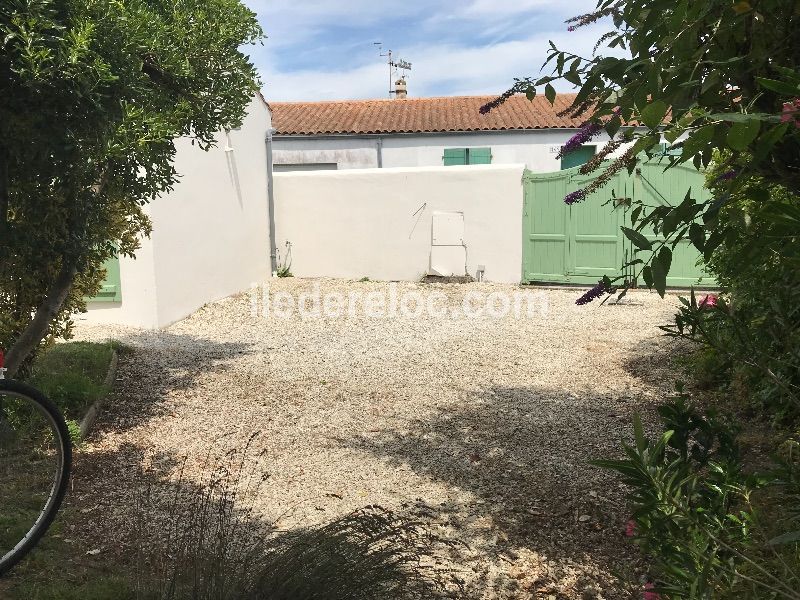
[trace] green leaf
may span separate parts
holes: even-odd
[[[800,93],[800,87],[795,83],[790,83],[761,77],[757,77],[756,80],[762,87],[786,96],[795,97]]]
[[[645,438],[644,433],[643,427],[640,415],[636,412],[633,416],[634,431],[636,446],[640,453],[647,448],[647,442]]]
[[[749,120],[742,122],[734,122],[729,131],[726,140],[729,147],[734,150],[741,151],[746,150],[751,143],[756,139],[760,130],[760,122],[757,120]]]
[[[626,237],[640,250],[652,250],[652,244],[644,235],[637,231],[623,226],[621,228]]]
[[[683,143],[683,150],[681,156],[682,162],[688,159],[704,149],[710,144],[714,137],[716,125],[706,125],[694,131]]]
[[[682,134],[683,132],[680,128],[674,127],[664,131],[663,134],[664,138],[670,143],[674,143]]]
[[[781,118],[776,115],[768,113],[752,113],[731,112],[727,113],[716,113],[708,115],[708,119],[716,121],[735,122],[747,122],[752,120],[763,121],[777,121]]]
[[[703,227],[697,223],[693,223],[690,227],[689,232],[689,238],[694,246],[698,251],[703,252],[705,243],[705,231]]]
[[[581,86],[582,83],[580,77],[577,72],[573,71],[567,71],[563,76],[565,80],[577,86]]]
[[[753,152],[753,158],[754,162],[758,163],[765,159],[775,145],[786,133],[790,124],[786,122],[770,129],[765,133],[761,137]]]
[[[556,97],[556,91],[552,85],[548,83],[545,87],[545,91],[544,92],[545,96],[552,106],[554,104]]]
[[[672,257],[672,251],[667,246],[663,246],[660,250],[658,256],[659,263],[662,265],[666,273],[668,274],[671,267]]]
[[[666,279],[670,265],[662,263],[660,251],[659,256],[654,256],[651,265],[653,282],[651,287],[655,288],[660,297],[664,298],[666,290]],[[662,247],[662,251],[667,248]],[[671,258],[671,252],[669,256]]]
[[[715,249],[723,242],[728,230],[727,228],[724,228],[713,231],[706,241],[704,248],[704,259],[707,263],[711,258]]]
[[[635,225],[643,209],[644,208],[640,205],[634,208],[631,213],[630,217],[631,223]]]
[[[655,129],[660,124],[661,124],[668,110],[667,104],[662,101],[658,100],[647,105],[641,112],[642,119],[646,126],[651,129]]]
[[[642,277],[645,283],[648,288],[652,288],[654,280],[653,278],[652,269],[650,265],[648,265],[643,268],[642,273]]]

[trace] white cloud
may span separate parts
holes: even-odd
[[[556,9],[572,11],[581,10],[581,5],[591,3],[591,8],[595,4],[593,0],[576,2],[570,4],[554,2],[551,0],[526,0],[506,1],[506,2],[495,0],[474,0],[460,13],[465,16],[479,16],[483,17],[504,16],[529,12],[534,9],[547,8],[552,10]]]
[[[606,30],[600,24],[568,33],[563,22],[566,17],[591,10],[596,0],[574,0],[570,2],[554,2],[550,0],[470,0],[458,3],[454,1],[432,3],[427,0],[405,0],[401,2],[377,0],[245,0],[256,12],[270,38],[251,53],[262,75],[265,95],[269,100],[310,100],[360,98],[384,98],[388,96],[389,73],[372,42],[380,40],[414,64],[409,83],[409,95],[416,96],[500,93],[512,84],[514,77],[535,76],[545,59],[550,38],[560,47],[588,56],[597,38]]]
[[[427,44],[410,47],[403,54],[414,64],[409,80],[409,96],[499,94],[513,84],[514,77],[536,76],[546,57],[549,47],[548,41],[552,39],[557,46],[566,48],[575,53],[588,55],[603,29],[593,26],[573,33],[541,34],[522,40],[504,42],[484,47],[468,47],[457,45]],[[264,93],[268,100],[305,100],[383,98],[388,96],[388,66],[377,62],[369,64],[332,70],[317,69],[282,72],[267,63],[263,69],[265,84]],[[570,89],[570,84],[564,83],[556,89],[563,91]]]

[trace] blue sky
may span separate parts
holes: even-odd
[[[264,94],[268,101],[361,98],[385,98],[388,91],[388,68],[373,42],[382,41],[384,50],[390,49],[413,65],[409,80],[409,96],[495,94],[507,89],[515,77],[538,74],[551,39],[560,47],[588,56],[596,40],[609,27],[601,23],[571,33],[566,31],[565,18],[593,10],[596,0],[470,0],[434,2],[419,0],[244,0],[257,14],[268,36],[263,45],[248,49],[262,76]]]

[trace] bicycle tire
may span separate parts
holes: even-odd
[[[72,463],[72,446],[68,428],[63,416],[55,404],[37,389],[14,380],[0,379],[0,397],[5,393],[30,400],[51,423],[61,457],[61,463],[55,475],[50,494],[39,516],[25,536],[10,550],[0,558],[0,576],[5,574],[25,557],[38,543],[52,524],[64,499],[68,487],[70,470]]]

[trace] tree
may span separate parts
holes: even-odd
[[[568,20],[570,32],[609,16],[615,27],[600,38],[591,58],[560,50],[553,43],[546,63],[554,68],[547,77],[521,79],[506,93],[481,109],[488,112],[513,93],[522,92],[533,98],[541,86],[552,103],[556,94],[551,82],[562,79],[578,87],[578,93],[568,113],[587,116],[586,125],[565,148],[578,147],[604,129],[614,139],[587,168],[599,171],[594,184],[565,198],[566,203],[580,202],[622,168],[633,170],[639,160],[657,147],[663,136],[678,153],[667,158],[668,165],[691,162],[698,168],[708,166],[715,154],[724,160],[720,182],[726,188],[711,201],[701,203],[689,194],[675,206],[635,206],[630,215],[635,226],[624,231],[641,256],[631,261],[647,284],[663,295],[674,246],[686,237],[708,260],[719,245],[742,233],[717,217],[731,197],[750,193],[756,209],[791,227],[796,235],[800,226],[800,210],[795,203],[772,203],[762,186],[747,186],[749,179],[757,177],[780,184],[796,196],[800,191],[800,5],[794,0],[599,0],[596,11]],[[612,280],[601,281],[588,300],[612,290]],[[627,57],[597,55],[598,47],[623,49]],[[631,143],[621,156],[609,164],[600,161],[627,142]],[[642,233],[654,230],[664,241],[652,245]],[[800,252],[794,243],[791,258],[797,262]]]
[[[8,348],[7,366],[12,374],[48,339],[69,334],[71,313],[85,308],[82,298],[95,294],[103,276],[102,262],[117,253],[131,256],[151,227],[142,206],[173,188],[179,178],[173,166],[175,137],[190,136],[203,150],[215,145],[214,135],[223,128],[237,126],[258,87],[255,68],[239,47],[259,41],[263,35],[254,13],[235,0],[0,0],[0,287],[0,347]]]
[[[795,0],[599,0],[596,11],[568,20],[570,31],[609,17],[615,28],[600,38],[591,58],[561,51],[552,44],[548,60],[553,73],[537,79],[523,79],[481,110],[487,112],[518,91],[533,97],[541,85],[551,102],[556,95],[552,82],[562,78],[579,88],[569,114],[586,116],[586,125],[563,148],[566,153],[605,130],[613,139],[582,171],[598,173],[588,188],[567,195],[566,204],[579,203],[624,167],[631,171],[665,139],[675,151],[661,158],[665,168],[690,161],[706,171],[710,200],[699,200],[691,190],[671,205],[649,206],[635,199],[630,215],[633,226],[623,230],[638,252],[626,266],[635,266],[646,283],[664,295],[674,247],[687,237],[723,286],[723,295],[683,298],[673,325],[663,327],[669,334],[700,341],[708,352],[694,354],[696,368],[709,358],[714,376],[729,379],[732,384],[719,400],[737,408],[736,385],[757,410],[732,419],[746,426],[755,414],[797,423],[800,413],[800,135],[800,2]],[[666,429],[660,439],[646,440],[640,421],[635,422],[636,447],[626,448],[626,460],[596,463],[623,474],[633,511],[630,532],[651,556],[654,572],[647,593],[672,598],[798,598],[798,533],[793,511],[800,497],[797,441],[792,437],[776,448],[775,463],[768,473],[746,472],[735,448],[737,430],[711,412],[703,416],[691,406],[681,384],[676,398],[658,408]],[[577,301],[582,304],[610,293],[616,280],[606,278]],[[624,50],[626,56],[595,55],[601,45]],[[602,162],[614,149],[623,153],[611,162]]]

